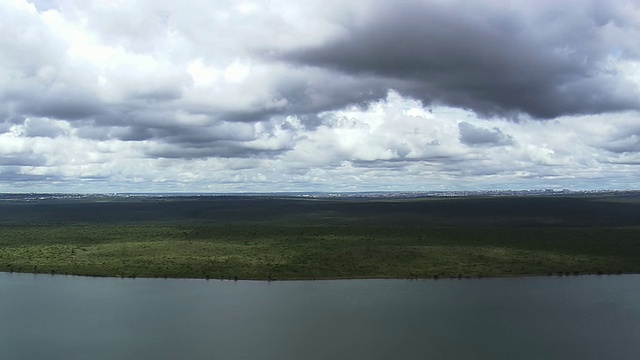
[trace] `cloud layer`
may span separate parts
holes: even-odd
[[[640,92],[639,31],[640,9],[634,1],[609,2],[581,0],[559,3],[549,1],[399,1],[217,2],[193,1],[186,6],[170,1],[142,1],[130,2],[88,1],[68,2],[15,0],[0,4],[0,156],[0,191],[271,191],[294,190],[418,190],[561,187],[576,188],[637,188],[636,172],[640,159]]]
[[[638,46],[631,39],[638,34],[638,5],[634,2],[577,1],[553,2],[445,1],[419,1],[375,2],[355,20],[349,17],[343,20],[344,33],[320,45],[284,52],[282,58],[306,65],[330,68],[342,73],[384,78],[402,94],[421,100],[427,104],[433,103],[465,108],[484,116],[509,116],[528,115],[535,118],[554,118],[559,116],[635,110],[639,108],[637,83],[623,76],[617,66],[621,60],[638,58]]]

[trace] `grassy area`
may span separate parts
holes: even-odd
[[[640,229],[632,227],[476,226],[397,225],[304,223],[286,224],[274,222],[241,222],[213,223],[174,221],[162,222],[63,224],[5,224],[0,227],[0,271],[51,273],[102,276],[255,279],[388,278],[413,278],[618,273],[640,272]]]

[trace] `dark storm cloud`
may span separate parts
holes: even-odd
[[[483,146],[506,145],[513,143],[513,139],[509,136],[504,134],[500,129],[496,127],[489,129],[482,127],[478,127],[466,122],[461,122],[458,124],[459,132],[459,138],[462,143],[469,146]]]
[[[320,46],[294,50],[280,55],[281,59],[298,64],[331,69],[362,78],[385,77],[391,82],[390,86],[402,94],[421,100],[426,104],[433,103],[470,109],[481,115],[514,117],[524,113],[536,118],[552,118],[564,115],[601,113],[640,108],[638,87],[607,66],[611,58],[637,57],[634,35],[637,24],[623,9],[629,2],[579,1],[523,1],[509,2],[459,1],[409,1],[369,2],[370,11],[364,16],[344,17],[340,22],[346,34]]]
[[[144,134],[148,135],[148,139],[154,139],[175,145],[187,147],[206,147],[214,143],[222,141],[237,142],[249,141],[254,139],[254,132],[243,132],[233,128],[233,124],[226,126],[226,124],[217,124],[215,125],[197,127],[171,126],[152,128],[129,128],[130,134],[139,135]]]
[[[296,116],[307,129],[314,129],[322,123],[319,117],[319,113],[343,109],[349,106],[353,106],[364,109],[372,102],[385,98],[388,92],[388,82],[378,78],[362,79],[350,76],[336,76],[328,78],[329,74],[310,71],[309,74],[285,76],[276,82],[270,95],[271,103],[254,104],[253,106],[242,109],[234,110],[188,107],[189,110],[195,113],[202,113],[224,121],[253,123],[263,121],[268,121],[273,118],[291,116]]]
[[[170,108],[131,105],[127,106],[115,106],[107,112],[98,116],[91,120],[77,123],[77,135],[84,138],[99,140],[116,139],[126,141],[158,140],[170,143],[182,145],[197,144],[220,140],[249,141],[254,139],[251,122],[221,121],[216,119],[221,115],[209,115],[201,113],[191,114],[184,111],[184,115],[192,115],[203,116],[204,123],[190,123],[179,119],[176,109]]]
[[[387,97],[388,83],[376,78],[360,79],[353,77],[335,76],[328,79],[325,73],[324,76],[310,80],[306,79],[286,79],[280,82],[275,90],[274,101],[285,100],[287,105],[279,110],[282,115],[305,115],[316,114],[320,112],[343,109],[347,106],[354,106],[365,108],[369,103]]]
[[[182,93],[181,89],[175,88],[162,88],[160,89],[154,89],[139,91],[132,92],[129,96],[131,99],[148,101],[149,102],[153,102],[170,101],[179,99],[182,97]]]
[[[115,139],[125,141],[142,141],[152,139],[154,136],[152,128],[133,126],[98,126],[92,123],[88,123],[76,128],[76,135],[81,138],[102,141]]]
[[[12,170],[8,167],[3,166],[0,172],[0,182],[22,183],[20,182],[28,183],[36,181],[45,181],[56,180],[58,179],[50,176],[35,175],[29,174],[22,174],[16,171]]]
[[[248,123],[253,123],[267,120],[271,117],[279,114],[283,111],[276,109],[263,106],[256,109],[247,109],[239,110],[221,111],[212,109],[205,111],[196,113],[207,114],[215,118],[222,119],[225,121]]]
[[[20,114],[21,115],[46,117],[64,120],[77,120],[98,115],[104,111],[104,105],[99,101],[95,95],[85,89],[64,89],[60,90],[46,89],[37,89],[29,87],[24,87],[26,88],[7,91],[1,97],[2,101],[11,108],[14,115]]]
[[[2,134],[8,132],[11,128],[12,124],[8,122],[0,122],[0,134]]]
[[[250,147],[243,143],[225,140],[213,141],[197,146],[176,146],[172,144],[163,144],[157,147],[148,150],[146,154],[151,157],[168,158],[194,159],[215,157],[220,158],[249,158],[266,156],[271,157],[281,154],[288,149],[276,149],[254,148]]]
[[[413,158],[409,159],[403,158],[384,160],[351,160],[350,162],[355,167],[369,169],[385,169],[390,170],[402,168],[406,168],[418,162],[424,165],[450,166],[454,164],[458,164],[465,159],[456,155],[434,155],[430,156],[426,155],[419,158]]]
[[[4,167],[21,166],[42,166],[46,165],[46,160],[45,156],[41,155],[29,154],[13,154],[9,155],[4,155],[0,157],[0,166]]]
[[[62,135],[67,132],[55,123],[49,120],[37,118],[31,118],[25,121],[24,135],[28,137],[45,137],[54,138],[58,136]]]
[[[630,153],[640,153],[640,134],[632,134],[627,137],[619,139],[612,140],[603,146],[604,149],[611,152],[619,154]]]
[[[114,104],[110,106],[102,113],[97,115],[90,120],[97,126],[120,126],[161,127],[167,124],[171,124],[176,122],[176,109],[164,104],[154,104],[138,103],[134,101],[126,101],[119,104]]]
[[[162,127],[147,128],[143,127],[131,127],[112,129],[109,135],[116,136],[121,140],[153,140],[159,143],[145,151],[148,156],[166,158],[184,158],[188,159],[214,157],[227,158],[247,158],[251,157],[276,156],[291,149],[288,144],[281,144],[275,147],[259,142],[255,142],[258,138],[251,124],[221,122],[204,126],[189,126],[169,125]],[[266,128],[264,135],[269,133]]]
[[[640,122],[638,122],[637,117],[633,117],[614,127],[609,126],[603,127],[597,137],[590,142],[590,146],[595,150],[604,150],[615,155],[623,155],[627,154],[640,153]]]

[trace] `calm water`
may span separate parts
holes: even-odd
[[[423,281],[371,280],[280,282],[129,279],[112,279],[0,273],[0,358],[5,359],[567,359],[640,359],[640,279],[639,275]]]

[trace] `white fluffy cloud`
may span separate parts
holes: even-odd
[[[471,17],[463,1],[442,2],[428,0],[396,3],[389,1],[229,1],[177,3],[173,1],[43,1],[9,0],[0,2],[0,156],[0,191],[61,191],[66,192],[161,191],[445,190],[511,188],[636,188],[640,156],[640,52],[637,43],[640,9],[629,0],[612,4],[586,0],[573,1],[570,12],[549,2],[524,2],[507,8],[483,0]]]

